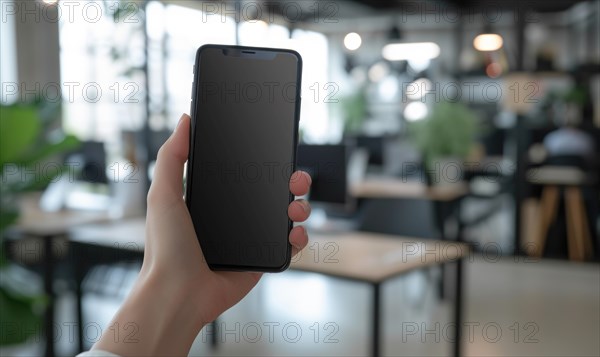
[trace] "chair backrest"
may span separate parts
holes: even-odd
[[[588,163],[585,157],[578,155],[553,155],[548,157],[545,161],[545,165],[560,166],[567,166],[576,167],[582,169],[587,169]]]
[[[409,237],[429,239],[439,239],[440,235],[437,227],[434,206],[433,202],[429,200],[415,199],[379,199],[375,200],[368,200],[363,203],[359,217],[358,229],[363,231],[404,236]]]

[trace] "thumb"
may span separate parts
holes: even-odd
[[[182,200],[183,192],[183,169],[188,157],[189,148],[190,118],[187,114],[183,114],[179,121],[175,130],[159,150],[154,172],[153,180],[148,195],[148,201],[155,201],[160,204],[169,203],[176,199]]]

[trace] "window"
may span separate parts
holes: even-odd
[[[141,69],[144,64],[144,39],[138,9],[123,19],[114,18],[107,3],[93,2],[95,9],[102,9],[95,18],[84,17],[85,12],[72,11],[76,16],[61,16],[59,24],[61,76],[63,111],[63,126],[65,130],[76,135],[84,140],[97,140],[106,142],[108,154],[113,156],[118,154],[122,129],[137,129],[141,127],[145,111],[144,102],[144,75]]]
[[[302,90],[303,98],[300,126],[305,139],[310,142],[327,141],[329,129],[327,99],[335,98],[335,86],[327,83],[328,43],[324,35],[315,32],[295,29],[291,34],[285,26],[259,21],[236,23],[232,17],[205,13],[199,10],[151,0],[145,7],[146,28],[141,17],[143,9],[133,8],[116,18],[112,16],[116,4],[109,2],[94,3],[103,7],[103,15],[93,22],[81,16],[77,18],[60,17],[61,70],[63,97],[63,128],[85,140],[98,140],[106,142],[110,154],[119,155],[122,130],[138,130],[142,128],[146,114],[144,35],[148,35],[148,51],[147,68],[148,72],[149,124],[152,130],[170,129],[174,127],[181,113],[189,111],[192,77],[192,68],[197,47],[207,43],[236,44],[255,46],[292,48],[300,53],[304,62]],[[134,3],[125,3],[130,7]]]

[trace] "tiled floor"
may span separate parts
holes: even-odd
[[[466,356],[600,356],[600,266],[596,264],[578,264],[560,261],[527,262],[522,259],[487,260],[479,255],[466,264],[465,323],[463,327]],[[369,286],[308,273],[287,272],[282,274],[266,276],[259,285],[244,301],[224,314],[220,321],[219,346],[215,349],[210,347],[210,330],[203,330],[192,347],[191,356],[229,356],[234,355],[271,356],[365,356],[369,350],[371,291]],[[435,285],[437,270],[414,272],[391,281],[384,286],[383,354],[391,356],[445,356],[451,352],[452,327],[450,323],[451,301],[439,302]],[[106,325],[118,306],[118,302],[87,296],[85,302],[87,338],[93,341],[98,331]],[[67,296],[60,300],[58,312],[61,326],[66,327],[72,319],[72,297]],[[2,350],[2,355],[39,355],[41,350],[39,342],[24,349]],[[66,356],[72,354],[73,339],[65,327],[58,343]]]
[[[577,264],[555,261],[527,262],[522,259],[486,260],[478,256],[467,264],[465,311],[463,333],[466,339],[465,354],[471,356],[600,356],[600,266],[593,264]],[[365,356],[369,351],[371,291],[368,286],[304,273],[290,274],[270,277],[261,283],[261,287],[248,299],[225,315],[222,322],[229,332],[219,336],[226,342],[213,351],[200,337],[192,350],[192,355],[269,355]],[[451,302],[439,303],[433,282],[434,272],[415,272],[387,283],[384,291],[383,354],[391,356],[444,356],[450,354],[452,337]],[[264,322],[277,322],[281,325],[297,323],[302,332],[302,338],[294,344],[295,330],[289,326],[287,339],[283,328],[275,329],[274,342],[269,342],[266,335],[269,331]],[[263,338],[254,343],[257,329],[263,332]],[[336,341],[325,341],[328,333]]]

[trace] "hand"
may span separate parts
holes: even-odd
[[[133,321],[139,329],[139,343],[129,345],[118,343],[103,335],[101,339],[94,347],[124,356],[130,355],[187,355],[193,341],[203,326],[240,301],[259,281],[263,274],[254,272],[241,272],[211,271],[206,263],[196,236],[193,224],[183,197],[183,168],[188,156],[189,144],[190,117],[183,114],[175,131],[160,149],[155,169],[154,179],[148,195],[148,205],[146,221],[146,235],[144,261],[137,283],[121,309],[112,322],[119,327]],[[297,196],[306,194],[311,184],[310,176],[306,172],[297,171],[290,178],[290,191]],[[295,222],[305,221],[310,213],[310,205],[304,200],[296,200],[288,206],[288,216]],[[305,228],[297,225],[290,233],[289,238],[294,256],[307,245],[308,239]]]

